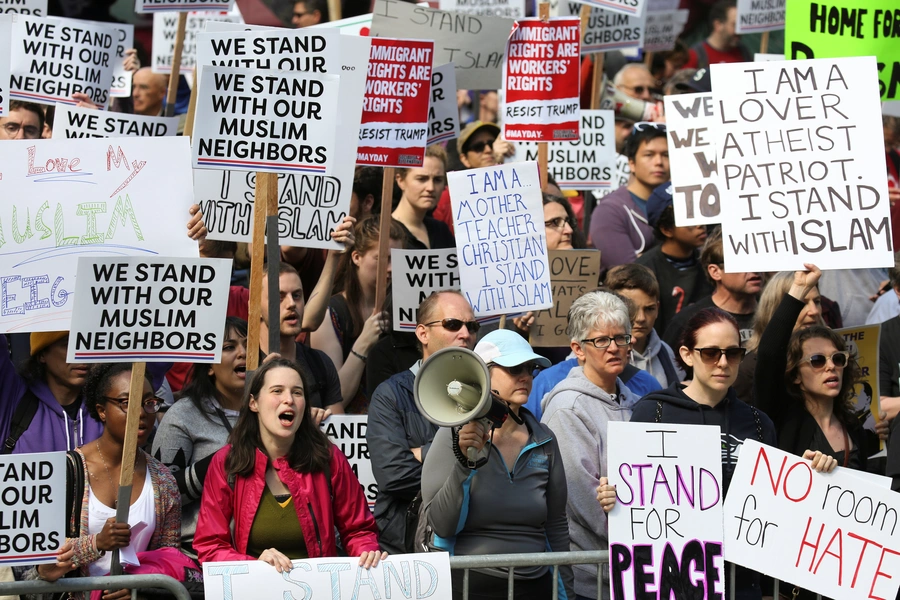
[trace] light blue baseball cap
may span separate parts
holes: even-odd
[[[509,330],[500,329],[489,333],[477,343],[474,352],[487,364],[493,363],[505,367],[512,367],[532,361],[545,368],[550,367],[551,363],[548,359],[535,353],[527,341],[519,334]]]

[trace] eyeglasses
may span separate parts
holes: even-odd
[[[576,225],[575,220],[571,218],[563,217],[558,217],[544,222],[546,228],[552,228],[562,230],[565,226],[567,224],[574,229]]]
[[[581,340],[581,343],[587,343],[593,345],[595,348],[602,349],[609,347],[614,340],[618,347],[631,345],[632,341],[632,336],[629,334],[622,334],[614,336],[604,336]]]
[[[527,362],[516,366],[508,367],[494,363],[490,363],[489,366],[494,367],[498,367],[506,371],[510,375],[514,377],[520,376],[523,374],[534,374],[532,373],[540,367],[536,362]]]
[[[620,83],[617,87],[632,90],[635,94],[642,95],[646,92],[653,93],[654,89],[653,87],[641,85],[635,86],[628,86]]]
[[[153,397],[147,399],[142,402],[142,406],[144,411],[150,414],[154,414],[158,412],[165,401],[159,398]],[[127,412],[129,404],[129,400],[109,397],[102,397],[107,401],[116,403],[122,411]]]
[[[480,328],[480,324],[476,321],[464,321],[454,318],[446,318],[444,319],[423,324],[427,327],[433,326],[439,324],[445,329],[452,332],[457,332],[465,325],[469,333],[474,334],[478,332]]]
[[[466,152],[472,152],[479,153],[483,152],[486,147],[492,149],[492,146],[496,139],[497,138],[486,141],[481,141],[471,144]]]
[[[831,361],[835,368],[843,368],[848,365],[850,353],[847,351],[839,351],[841,352],[836,352],[829,357],[823,354],[815,354],[802,359],[801,362],[809,362],[813,369],[819,370],[825,368],[829,359]]]
[[[650,122],[639,122],[634,124],[633,131],[637,132],[642,131],[648,128],[656,129],[663,132],[667,132],[666,123]]]
[[[299,19],[309,14],[312,14],[309,12],[293,12],[293,18],[295,18]]]
[[[41,133],[40,129],[34,126],[23,126],[19,123],[11,122],[3,124],[3,128],[10,137],[14,137],[18,134],[20,130],[24,130],[24,137],[27,139],[37,139]]]
[[[708,364],[715,364],[719,362],[724,355],[728,363],[738,363],[742,361],[746,353],[746,349],[738,347],[736,348],[718,348],[711,347],[707,348],[694,348],[694,351],[699,353],[702,361]]]

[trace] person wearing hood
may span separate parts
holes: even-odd
[[[606,436],[609,421],[628,421],[638,397],[618,378],[625,368],[632,339],[628,309],[622,300],[607,292],[595,291],[583,295],[574,302],[569,312],[570,345],[580,364],[569,372],[567,376],[544,397],[542,422],[554,432],[559,443],[560,455],[567,474],[568,490],[567,510],[569,522],[570,547],[572,551],[608,550],[608,532],[606,515],[595,499],[595,489],[607,472]],[[597,590],[597,565],[575,565],[574,569],[576,598],[586,599],[609,598],[608,585]],[[608,573],[602,576],[608,583]]]

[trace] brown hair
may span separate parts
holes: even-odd
[[[645,266],[634,263],[629,263],[614,267],[608,271],[605,280],[605,284],[611,291],[628,290],[632,290],[636,289],[642,291],[652,298],[659,300],[659,286],[655,274]]]
[[[731,314],[718,308],[713,307],[700,310],[688,320],[679,338],[678,345],[674,353],[678,365],[682,368],[689,378],[693,376],[693,368],[686,364],[679,351],[682,346],[692,350],[696,349],[697,333],[703,328],[719,322],[731,324],[735,331],[738,342],[740,342],[740,330],[736,320]]]
[[[445,149],[440,144],[434,144],[426,147],[425,158],[437,158],[442,164],[445,171],[447,170],[448,156]],[[411,169],[409,168],[396,168],[395,171],[395,188],[399,189],[397,186],[396,181],[404,179]]]

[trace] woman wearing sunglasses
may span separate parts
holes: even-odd
[[[548,360],[536,354],[521,336],[509,330],[497,330],[485,336],[474,349],[489,367],[491,388],[496,397],[507,405],[511,413],[501,427],[488,431],[477,420],[458,428],[440,428],[423,463],[422,495],[428,522],[436,536],[433,544],[456,555],[475,555],[542,552],[570,550],[566,514],[567,490],[564,470],[557,443],[551,430],[537,421],[524,406],[530,392],[535,368],[551,366]],[[559,596],[573,598],[572,568],[560,567],[561,581],[554,581],[552,570],[547,567],[515,568],[513,598],[541,600],[551,599],[554,586],[565,584]],[[472,600],[507,599],[508,568],[483,568],[469,572],[468,598]],[[482,449],[488,443],[488,458],[472,470],[466,457],[469,448]],[[453,598],[461,598],[463,593],[463,572],[455,570],[452,574]]]

